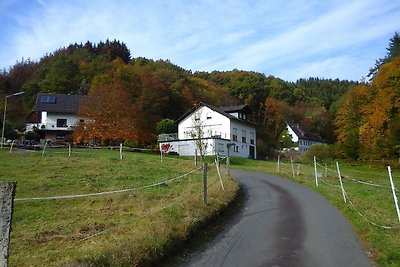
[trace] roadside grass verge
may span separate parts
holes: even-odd
[[[286,161],[279,166],[280,172],[277,171],[277,162],[265,161],[257,161],[235,158],[231,160],[232,167],[245,170],[266,173],[283,177],[293,180],[310,188],[320,193],[338,208],[352,223],[356,230],[361,242],[372,260],[381,266],[389,267],[400,266],[400,225],[397,215],[390,185],[388,173],[384,164],[354,163],[350,164],[345,162],[340,162],[340,169],[343,180],[343,185],[346,192],[347,203],[344,202],[335,163],[333,162],[326,165],[322,163],[317,165],[317,173],[319,173],[318,188],[315,183],[314,166],[311,161],[307,164],[301,163],[294,163],[292,168],[291,163]],[[393,169],[393,176],[394,182],[398,190],[400,187],[400,169]],[[391,229],[386,229],[381,226],[385,226],[394,227]],[[293,169],[295,174],[293,178]],[[397,191],[399,197],[400,191]],[[374,184],[369,185],[364,183]]]
[[[223,176],[225,191],[222,191],[215,167],[210,164],[208,174],[208,206],[203,205],[202,184],[202,174],[200,169],[182,177],[195,168],[192,160],[179,157],[164,157],[162,164],[159,156],[150,154],[126,152],[120,161],[118,150],[79,149],[69,158],[67,149],[49,149],[42,158],[41,152],[28,152],[17,149],[10,154],[5,150],[0,150],[0,181],[17,181],[16,199],[86,194],[125,189],[136,189],[127,192],[67,199],[45,200],[15,200],[10,251],[10,266],[143,266],[156,263],[167,252],[174,249],[178,244],[190,236],[192,232],[215,214],[232,200],[238,189],[238,185],[233,179]],[[176,179],[162,185],[144,188],[145,186],[172,179]]]

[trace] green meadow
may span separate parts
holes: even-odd
[[[254,161],[242,159],[235,159],[231,161],[235,168],[278,175],[295,181],[317,191],[334,204],[352,223],[359,237],[362,244],[372,260],[381,266],[400,267],[400,225],[395,206],[388,173],[386,165],[398,166],[391,171],[396,188],[400,188],[400,170],[397,162],[353,163],[340,162],[339,167],[346,198],[345,204],[335,162],[317,163],[318,186],[316,186],[314,167],[313,162],[295,162],[285,161],[279,165],[279,173],[277,162],[267,161]],[[398,190],[396,195],[400,196],[400,192]]]
[[[223,190],[214,164],[209,163],[208,180],[208,206],[203,203],[202,170],[194,165],[193,159],[172,156],[164,157],[162,163],[159,155],[124,151],[121,161],[118,149],[73,149],[70,158],[66,149],[49,149],[43,156],[41,151],[14,150],[11,154],[6,150],[0,150],[0,181],[17,181],[10,249],[10,266],[131,266],[155,264],[169,251],[173,251],[184,240],[188,239],[195,230],[216,214],[234,198],[238,189],[237,183],[222,171]],[[355,163],[339,162],[346,199],[345,203],[339,181],[335,162],[317,164],[318,186],[316,186],[313,163],[296,162],[292,164],[287,161],[280,164],[278,169],[277,162],[232,158],[231,163],[233,168],[278,175],[295,181],[320,193],[333,203],[352,223],[364,247],[371,259],[381,266],[400,266],[400,227],[394,203],[387,170],[384,163]],[[400,170],[394,162],[393,177],[396,187],[400,188]],[[128,191],[86,196],[88,194],[126,190]],[[70,198],[46,199],[55,196],[75,196]],[[45,198],[36,200],[27,198]]]
[[[177,244],[190,237],[194,230],[215,215],[233,199],[237,192],[238,184],[224,173],[222,179],[225,190],[222,189],[215,165],[209,164],[208,173],[208,206],[203,204],[203,195],[202,172],[200,168],[196,168],[192,159],[176,157],[164,157],[162,163],[159,155],[128,152],[123,152],[123,159],[120,159],[119,150],[97,149],[73,149],[70,158],[66,149],[49,149],[43,156],[41,151],[14,150],[11,154],[5,149],[0,151],[0,181],[17,181],[12,227],[9,266],[132,266],[154,264],[168,251],[174,250]],[[86,196],[88,194],[126,190],[128,191]],[[58,196],[74,196],[70,198],[45,199]]]

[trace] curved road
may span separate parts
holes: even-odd
[[[190,256],[184,266],[222,266],[237,267],[242,266],[251,267],[255,266],[292,267],[319,267],[340,266],[353,267],[373,266],[359,244],[356,236],[350,223],[330,203],[317,193],[300,185],[278,177],[256,173],[240,171],[235,171],[235,175],[245,190],[246,198],[243,208],[216,238],[205,249]]]

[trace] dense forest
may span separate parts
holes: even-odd
[[[335,144],[341,156],[353,158],[383,156],[392,156],[400,151],[399,109],[400,63],[396,58],[399,53],[399,37],[396,33],[390,41],[387,57],[378,60],[370,73],[371,81],[367,83],[317,78],[300,79],[295,82],[288,82],[276,77],[250,71],[235,70],[230,71],[194,72],[182,68],[166,60],[155,60],[138,57],[133,59],[125,43],[116,40],[97,43],[73,44],[46,55],[37,62],[23,59],[7,70],[0,72],[0,100],[4,101],[5,96],[21,91],[26,92],[19,97],[10,97],[7,109],[6,137],[12,139],[18,138],[18,133],[15,129],[23,130],[26,116],[33,110],[37,93],[44,92],[90,95],[93,101],[85,103],[86,107],[81,110],[82,116],[90,116],[99,121],[110,115],[104,112],[122,113],[112,117],[122,118],[119,122],[113,122],[115,132],[107,131],[93,133],[89,135],[76,130],[75,141],[88,142],[87,138],[95,138],[105,143],[109,141],[125,139],[139,146],[151,146],[156,143],[157,123],[166,119],[176,120],[199,101],[218,106],[241,104],[248,104],[253,112],[251,119],[259,126],[257,132],[258,151],[262,157],[273,153],[279,146],[281,133],[285,126],[285,121],[295,122],[323,138],[329,144]],[[385,147],[384,152],[377,152],[383,143]],[[117,124],[127,126],[117,128]],[[108,105],[108,110],[101,107]]]

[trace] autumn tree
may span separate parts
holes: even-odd
[[[363,116],[362,110],[367,98],[368,86],[363,84],[356,86],[349,91],[344,97],[343,95],[344,100],[342,105],[338,111],[335,123],[337,128],[336,133],[340,151],[342,156],[354,159],[358,159],[360,155],[360,140],[359,131]]]
[[[400,57],[397,58],[381,66],[381,67],[373,80],[368,93],[369,98],[367,103],[364,107],[364,121],[360,128],[360,139],[364,149],[370,153],[372,152],[379,157],[389,157],[398,156],[400,152],[400,139],[398,138],[400,134]]]
[[[371,84],[359,85],[350,90],[338,112],[336,120],[337,131],[339,146],[346,156],[353,158],[364,157],[377,158],[398,156],[400,152],[400,56],[390,62],[382,65],[373,80]]]
[[[88,143],[91,141],[100,142],[103,144],[113,141],[136,140],[139,130],[136,126],[136,122],[133,111],[133,106],[130,94],[123,89],[121,85],[115,84],[113,85],[101,86],[94,89],[90,93],[81,103],[79,114],[79,116],[85,119],[79,123],[74,132],[74,141],[80,143]]]

